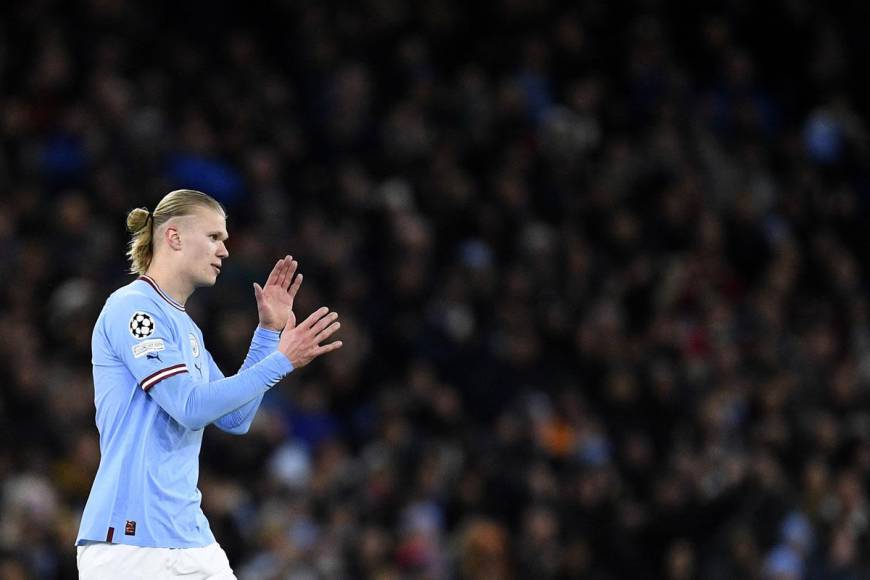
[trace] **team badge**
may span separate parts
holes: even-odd
[[[149,313],[138,311],[134,313],[129,322],[129,330],[133,337],[138,340],[142,340],[150,336],[154,333],[156,326],[154,319]]]
[[[196,337],[193,333],[189,333],[189,338],[191,346],[192,355],[196,358],[199,357],[200,352],[199,347],[198,341]]]

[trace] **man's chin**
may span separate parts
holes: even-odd
[[[205,287],[211,287],[215,285],[219,276],[218,274],[214,274],[212,277],[208,278],[201,279],[197,281],[196,287],[200,288]]]

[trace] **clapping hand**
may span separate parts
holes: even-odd
[[[289,255],[277,261],[264,286],[254,283],[254,290],[257,306],[260,326],[274,331],[280,331],[285,328],[294,328],[296,324],[295,316],[292,309],[295,297],[301,285],[303,278],[302,274],[296,274],[298,263]]]

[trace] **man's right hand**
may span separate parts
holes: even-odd
[[[306,365],[314,359],[323,354],[336,350],[342,346],[342,341],[337,341],[321,346],[322,342],[339,330],[340,324],[337,320],[338,314],[322,306],[305,320],[294,327],[290,327],[290,319],[284,328],[277,348],[289,359],[294,368],[300,368]]]

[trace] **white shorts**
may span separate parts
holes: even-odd
[[[236,580],[225,553],[217,543],[201,548],[158,548],[96,542],[77,547],[77,562],[80,580],[114,580],[118,579],[143,580],[157,580],[183,577],[187,580]]]

